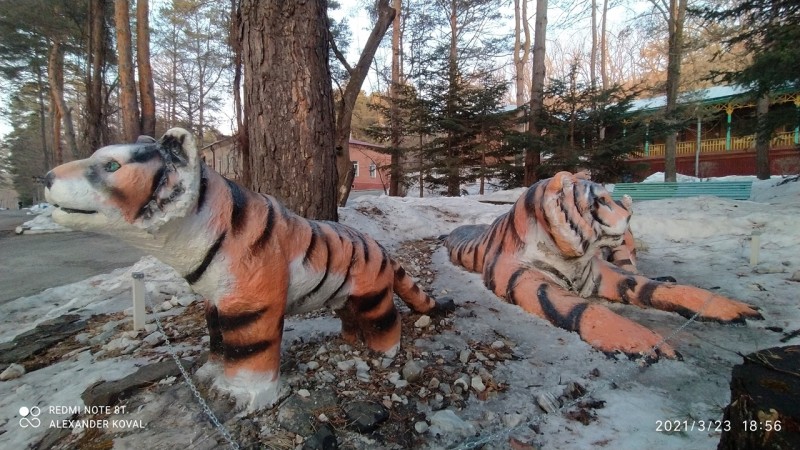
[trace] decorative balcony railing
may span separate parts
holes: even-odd
[[[701,140],[700,153],[705,154],[746,151],[755,149],[755,135],[750,135],[741,137],[732,137],[729,144],[726,138],[706,139]],[[665,150],[665,143],[653,144],[650,143],[642,146],[631,155],[636,158],[663,158]],[[797,132],[795,131],[777,133],[771,140],[770,145],[770,149],[785,148],[789,148],[797,145]],[[683,141],[677,143],[676,156],[680,156],[695,155],[697,146],[696,141]]]

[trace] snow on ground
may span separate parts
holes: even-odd
[[[36,217],[24,223],[16,228],[16,234],[34,234],[49,233],[68,232],[73,230],[62,226],[54,222],[51,217],[54,208],[50,205],[46,203],[42,203],[34,206],[29,209],[29,214],[36,214]]]
[[[454,331],[444,332],[423,344],[442,349],[457,340],[492,342],[500,338],[512,345],[518,358],[500,363],[494,373],[495,381],[506,383],[509,389],[482,401],[472,395],[464,408],[454,412],[474,427],[478,437],[452,433],[430,438],[429,448],[455,445],[468,449],[488,442],[487,448],[507,448],[510,438],[532,443],[539,448],[715,449],[721,433],[715,431],[657,432],[659,420],[719,420],[728,401],[731,366],[742,362],[739,354],[782,344],[779,339],[800,326],[799,282],[789,280],[800,267],[800,182],[777,186],[778,179],[754,182],[752,201],[733,201],[711,197],[635,202],[631,225],[638,241],[640,271],[651,276],[673,275],[680,283],[699,286],[759,306],[766,319],[739,326],[692,322],[675,314],[623,305],[609,305],[612,309],[662,334],[684,357],[683,361],[665,360],[645,368],[625,358],[609,358],[582,342],[575,333],[566,332],[499,300],[484,287],[479,277],[451,265],[442,246],[433,251],[431,269],[437,274],[432,285],[435,296],[451,296],[459,307],[454,316]],[[442,236],[461,224],[489,223],[510,206],[485,202],[513,201],[522,191],[456,198],[427,198],[359,197],[340,210],[340,220],[375,237],[392,252],[405,241]],[[148,273],[148,296],[155,297],[167,291],[179,297],[191,295],[176,274],[151,258],[145,258],[134,266],[0,305],[0,342],[6,341],[46,320],[68,312],[84,316],[121,311],[130,306],[129,280],[133,270]],[[113,380],[132,373],[143,360],[126,355],[100,360],[87,349],[66,355],[60,362],[0,384],[0,433],[9,448],[23,448],[38,441],[46,430],[20,429],[19,407],[35,405],[83,405],[80,393],[98,379]],[[586,426],[567,417],[581,408],[577,401],[563,405],[557,413],[545,414],[536,403],[545,393],[559,396],[569,382],[578,382],[588,391],[580,400],[592,399],[599,402]],[[311,329],[330,334],[339,328],[335,319],[317,319],[307,322],[295,321],[283,341],[291,341]],[[750,267],[751,236],[760,231],[759,264]],[[141,430],[142,440],[158,438]],[[125,448],[125,439],[117,441],[115,448]],[[52,414],[42,418],[65,418],[69,416]]]

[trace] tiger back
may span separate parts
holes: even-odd
[[[98,150],[89,158],[58,166],[46,175],[46,197],[55,207],[53,219],[64,226],[114,235],[149,252],[178,271],[206,301],[206,316],[210,337],[210,358],[199,373],[212,379],[214,387],[234,397],[239,405],[254,410],[273,405],[278,399],[280,351],[284,316],[325,308],[334,310],[342,322],[342,335],[348,342],[364,341],[369,348],[393,357],[399,347],[401,328],[392,293],[396,293],[415,312],[430,313],[453,307],[449,304],[442,306],[420,289],[379,243],[354,229],[335,222],[306,220],[286,209],[272,196],[252,192],[219,175],[201,161],[192,136],[185,129],[173,128],[158,141],[142,137],[136,144],[111,146]]]

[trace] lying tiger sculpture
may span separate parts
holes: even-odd
[[[88,158],[58,166],[46,175],[46,198],[55,208],[52,218],[63,226],[112,234],[151,253],[177,270],[206,301],[206,317],[210,335],[210,361],[200,370],[207,376],[211,376],[217,389],[232,395],[240,406],[253,410],[273,405],[278,399],[280,348],[285,314],[298,314],[325,307],[336,311],[342,322],[342,337],[351,343],[361,338],[369,348],[393,357],[399,347],[401,326],[392,293],[397,293],[412,310],[426,314],[452,308],[452,303],[439,303],[422,291],[378,242],[340,223],[307,220],[288,211],[274,197],[251,192],[220,175],[202,163],[192,137],[185,129],[172,128],[158,142],[145,136],[132,145],[115,145],[102,148]]]
[[[490,225],[469,225],[456,228],[445,240],[451,261],[471,271],[481,273],[486,287],[503,299],[566,330],[578,332],[584,341],[604,352],[619,352],[652,360],[662,356],[674,358],[677,354],[658,334],[595,303],[587,303],[582,297],[602,297],[612,301],[676,312],[688,318],[699,312],[698,319],[722,322],[743,322],[745,318],[761,319],[760,315],[752,306],[720,296],[699,288],[652,280],[636,273],[634,240],[629,228],[632,201],[629,196],[617,204],[601,185],[567,172],[560,172],[552,178],[536,182],[518,199],[509,212],[500,216]]]

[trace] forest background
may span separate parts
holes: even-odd
[[[244,162],[240,180],[254,190],[272,193],[307,217],[336,219],[336,205],[346,201],[352,176],[347,144],[349,137],[381,144],[391,156],[391,195],[400,195],[410,177],[446,195],[460,195],[463,183],[489,180],[511,187],[528,184],[557,170],[591,166],[599,181],[614,181],[625,175],[622,161],[643,142],[644,125],[629,113],[633,99],[666,95],[666,108],[657,116],[648,118],[648,132],[667,141],[667,178],[674,177],[674,145],[678,130],[692,124],[678,102],[678,94],[721,84],[744,83],[756,99],[768,99],[771,91],[798,88],[800,6],[788,0],[693,1],[559,0],[388,0],[353,2],[304,2],[302,7],[274,2],[178,0],[172,1],[46,0],[0,1],[0,113],[5,124],[0,145],[0,188],[13,186],[25,204],[41,199],[41,178],[53,165],[87,156],[103,145],[133,141],[140,133],[158,137],[167,129],[178,125],[193,130],[201,147],[231,137]],[[251,126],[248,117],[265,117],[277,124],[298,122],[292,98],[280,97],[304,68],[313,68],[309,84],[319,83],[320,98],[306,96],[317,112],[313,126]],[[759,108],[756,130],[762,143],[774,128],[799,119]],[[304,48],[312,50],[278,58],[280,48]],[[278,30],[307,30],[283,39]],[[286,182],[300,179],[309,181],[300,185]],[[302,142],[300,149],[285,142]]]

